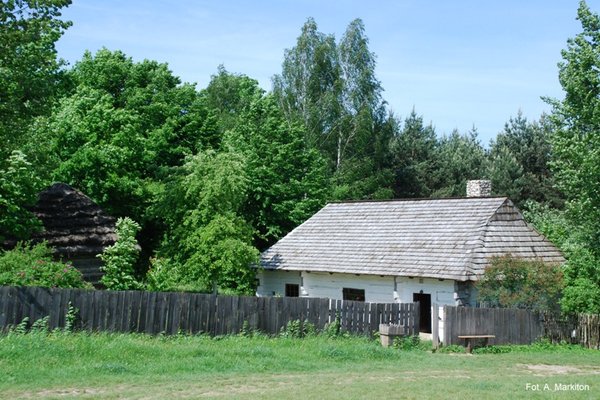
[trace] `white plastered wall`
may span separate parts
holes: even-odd
[[[344,274],[338,273],[308,272],[302,272],[303,285],[301,287],[301,296],[339,299],[343,299],[343,288],[361,289],[365,291],[365,301],[376,303],[390,303],[395,302],[393,295],[394,283],[394,278],[390,276]]]
[[[396,277],[396,290],[395,294],[398,302],[404,303],[413,301],[413,293],[431,294],[432,308],[434,304],[438,306],[438,336],[441,341],[444,336],[444,324],[443,305],[449,305],[454,306],[456,302],[455,299],[455,281],[446,279],[442,280],[432,278],[404,277]]]
[[[261,297],[266,296],[285,296],[285,284],[297,284],[301,286],[301,277],[299,271],[276,271],[262,270],[257,273],[257,278],[259,281],[259,285],[256,292],[257,296]]]

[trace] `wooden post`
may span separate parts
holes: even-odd
[[[432,342],[433,348],[437,350],[439,347],[439,309],[437,304],[436,303],[432,303],[431,308],[432,306],[432,311],[431,315],[432,321]]]

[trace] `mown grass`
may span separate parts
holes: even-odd
[[[129,334],[45,333],[11,334],[0,336],[0,398],[182,398],[335,399],[339,398],[360,399],[379,398],[402,399],[438,398],[442,399],[557,398],[600,398],[600,352],[576,347],[546,345],[513,349],[495,354],[433,353],[420,347],[409,349],[382,348],[377,341],[359,337],[345,338],[309,337],[301,339],[233,336],[220,338],[197,336],[156,337]],[[552,390],[535,392],[526,389],[526,383],[548,385],[553,389],[555,383],[589,384],[590,391],[556,392]]]

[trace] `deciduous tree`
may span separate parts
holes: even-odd
[[[71,0],[11,0],[0,2],[0,143],[0,159],[4,159],[14,150],[18,150],[26,140],[27,127],[34,117],[46,114],[49,110],[53,99],[60,87],[62,62],[57,57],[55,44],[71,23],[60,19],[62,9],[71,4]]]

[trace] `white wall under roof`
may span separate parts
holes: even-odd
[[[279,271],[263,270],[258,272],[259,285],[257,289],[257,296],[284,296],[286,284],[300,284],[300,296],[307,297],[342,299],[342,288],[365,289],[365,301],[377,303],[413,303],[413,293],[431,294],[431,302],[440,305],[455,305],[455,286],[453,280],[441,280],[429,278],[416,278],[369,275],[363,275],[332,273],[299,271]]]
[[[432,305],[437,304],[439,312],[438,337],[443,339],[443,305],[456,305],[455,281],[447,279],[443,280],[430,278],[381,276],[377,275],[362,275],[349,274],[299,271],[263,270],[258,272],[259,285],[257,289],[257,296],[284,296],[286,284],[300,284],[300,297],[343,299],[343,288],[361,289],[365,291],[365,301],[376,303],[413,303],[413,294],[417,293],[430,294]]]
[[[413,294],[418,293],[431,294],[431,302],[440,305],[456,305],[455,300],[455,286],[453,280],[441,280],[429,278],[420,278],[416,277],[412,278],[404,277],[397,277],[397,302],[404,303],[413,302]]]
[[[308,297],[314,297],[338,299],[343,299],[343,288],[361,289],[365,291],[365,301],[375,303],[390,303],[395,302],[393,295],[394,287],[394,278],[389,276],[343,274],[339,273],[307,272],[302,272],[303,284],[301,289],[302,295]]]
[[[301,281],[300,272],[296,271],[285,271],[281,270],[275,271],[265,270],[261,270],[256,274],[259,281],[259,285],[256,292],[257,296],[261,297],[276,296],[285,296],[285,288],[286,284],[297,284],[301,286]]]

